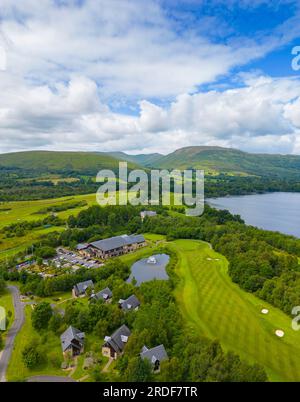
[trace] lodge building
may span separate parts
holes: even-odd
[[[146,245],[146,241],[143,235],[128,235],[124,234],[126,235],[117,236],[97,241],[87,244],[79,244],[77,247],[77,251],[82,255],[93,258],[98,258],[104,260],[112,257],[116,257],[137,250],[137,249]]]

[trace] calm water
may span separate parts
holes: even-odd
[[[168,276],[166,271],[166,267],[169,261],[169,256],[165,254],[159,254],[151,256],[155,258],[156,262],[155,264],[147,262],[149,258],[142,259],[134,263],[131,268],[131,274],[127,282],[131,282],[133,277],[137,280],[137,285],[139,285],[143,282],[149,281],[154,279],[163,280],[168,280]]]
[[[212,206],[219,209],[226,209],[235,214],[239,214],[247,224],[268,230],[276,231],[300,237],[300,193],[292,193],[281,192],[277,193],[272,193],[255,195],[223,197],[212,199],[207,199],[207,202]]]

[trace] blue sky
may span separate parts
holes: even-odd
[[[143,152],[170,152],[180,147],[195,145],[219,145],[254,152],[300,153],[300,72],[291,68],[293,46],[300,46],[300,2],[292,0],[226,0],[40,0],[23,0],[17,3],[12,0],[0,0],[0,152],[31,149],[53,149]]]

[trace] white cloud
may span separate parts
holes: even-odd
[[[58,7],[55,1],[45,0],[39,2],[32,0],[23,0],[17,3],[12,0],[0,0],[1,5],[2,29],[10,44],[7,50],[7,67],[14,76],[24,77],[29,80],[53,84],[60,80],[69,80],[74,73],[91,78],[101,86],[102,96],[120,95],[137,99],[151,97],[168,97],[196,91],[199,85],[213,81],[218,77],[227,73],[234,67],[246,64],[249,61],[264,55],[278,46],[287,42],[299,32],[298,24],[293,23],[292,27],[286,22],[285,32],[289,32],[289,37],[280,30],[270,38],[267,33],[258,38],[236,38],[230,42],[223,40],[218,42],[210,40],[204,29],[195,30],[186,26],[178,34],[178,27],[168,17],[157,1],[121,0],[89,0],[77,7],[75,1],[60,2],[68,5]],[[216,31],[220,25],[219,21],[213,19],[207,31]],[[197,23],[206,27],[207,22],[204,18]]]
[[[57,85],[51,89],[46,85],[33,87],[18,86],[18,93],[15,88],[0,92],[0,151],[17,150],[29,148],[106,151],[121,150],[132,152],[169,152],[180,147],[190,145],[214,145],[229,146],[257,152],[273,152],[290,153],[299,151],[298,139],[300,124],[300,80],[288,78],[272,79],[265,77],[250,78],[246,86],[221,92],[213,91],[194,94],[179,95],[168,107],[162,107],[145,100],[140,103],[140,112],[138,116],[131,116],[114,113],[100,101],[96,85],[91,79],[75,76],[69,83]]]
[[[199,85],[214,82],[218,77],[229,73],[232,68],[243,65],[288,42],[300,32],[297,16],[276,29],[273,36],[261,32],[259,38],[241,38],[234,36],[229,40],[214,41],[205,31],[216,26],[219,39],[230,28],[224,23],[221,27],[218,19],[212,18],[197,21],[201,26],[196,29],[194,24],[179,30],[174,21],[169,19],[159,1],[119,0],[84,1],[80,7],[75,0],[60,2],[68,5],[57,6],[58,0],[23,0],[17,3],[12,0],[0,0],[0,13],[6,53],[6,71],[0,71],[0,152],[33,148],[91,150],[99,151],[122,150],[133,152],[168,152],[182,146],[200,144],[233,146],[245,149],[294,152],[298,151],[300,80],[270,78],[247,74],[238,77],[244,81],[240,88],[228,90],[199,92]],[[140,113],[135,116],[111,112],[109,105],[116,101],[140,105]]]

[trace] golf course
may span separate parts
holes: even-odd
[[[195,240],[178,240],[168,243],[177,253],[179,258],[176,271],[180,280],[176,290],[176,298],[188,325],[190,329],[208,337],[218,339],[226,350],[231,350],[237,353],[244,359],[251,363],[260,363],[266,370],[270,381],[300,381],[300,333],[291,329],[291,318],[272,306],[251,294],[243,291],[233,283],[227,273],[228,263],[225,257],[212,250],[209,244]],[[275,331],[279,329],[284,331],[284,337],[280,338],[275,335]],[[268,309],[268,314],[262,314],[261,309]]]

